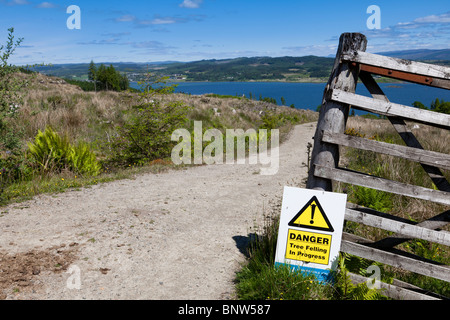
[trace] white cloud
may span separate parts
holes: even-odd
[[[95,40],[84,42],[79,42],[76,44],[83,45],[117,45],[121,43],[118,43],[118,41],[120,39],[114,38],[111,38],[107,39],[99,40]]]
[[[430,23],[437,24],[446,23],[450,23],[450,12],[445,13],[440,15],[432,15],[415,19],[414,22],[419,23]]]
[[[26,0],[12,0],[7,2],[7,5],[13,6],[14,5],[26,5],[30,4],[30,2]]]
[[[173,24],[179,22],[179,19],[174,18],[170,17],[164,17],[160,18],[156,18],[151,20],[140,20],[136,22],[140,25],[156,25],[169,24]]]
[[[438,25],[449,24],[450,22],[450,12],[449,12],[439,15],[431,15],[417,18],[412,21],[408,22],[401,22],[397,24],[394,28],[405,29],[413,29],[423,27],[433,27]]]
[[[164,17],[157,15],[154,16],[153,19],[141,19],[133,15],[126,14],[128,15],[123,15],[120,17],[113,20],[116,22],[134,22],[135,26],[141,28],[150,26],[167,25],[179,23],[187,23],[191,21],[199,22],[205,19],[205,15],[190,15],[186,17],[174,16],[176,17],[167,16],[169,17]]]
[[[193,9],[195,8],[199,8],[203,0],[184,0],[179,6],[181,7]]]
[[[374,50],[374,52],[420,49],[425,48],[448,48],[448,38],[450,34],[450,11],[442,14],[425,15],[409,21],[404,21],[379,30],[374,29],[361,31],[369,38],[370,48],[368,51]]]
[[[49,2],[43,2],[39,4],[35,7],[40,8],[55,8],[58,6],[54,4]]]
[[[117,22],[128,22],[135,21],[136,19],[136,17],[132,15],[124,15],[116,19]]]

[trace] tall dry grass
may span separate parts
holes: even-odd
[[[140,102],[138,93],[105,91],[99,92],[84,92],[77,86],[68,84],[64,80],[54,77],[49,77],[39,74],[31,76],[21,74],[20,77],[28,77],[29,84],[24,96],[24,102],[15,121],[15,126],[24,133],[23,137],[25,142],[33,140],[39,130],[43,131],[46,126],[50,126],[59,133],[68,135],[72,141],[83,140],[90,143],[107,143],[115,133],[115,126],[124,123],[127,117],[124,112]],[[193,108],[188,117],[192,119],[204,121],[204,126],[241,129],[255,128],[259,125],[263,116],[269,113],[275,113],[296,116],[300,122],[310,122],[317,121],[318,113],[308,110],[299,110],[278,106],[265,102],[244,99],[209,97],[205,95],[171,94],[162,96],[155,96],[154,100],[160,100],[164,105],[174,101],[180,101]],[[286,136],[290,129],[289,124],[282,129],[282,137]]]

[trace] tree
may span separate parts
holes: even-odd
[[[89,80],[93,81],[94,85],[95,93],[97,90],[96,86],[97,78],[97,70],[96,66],[92,60],[91,59],[90,67],[89,65],[88,78]]]
[[[439,107],[440,103],[439,99],[437,97],[435,101],[431,103],[430,109],[434,111],[437,111],[435,110]]]
[[[119,79],[120,75],[115,69],[112,64],[106,69],[107,79],[107,81],[109,85],[110,88],[115,91],[120,91]]]
[[[107,83],[106,73],[106,69],[104,65],[102,64],[101,64],[97,72],[97,79],[99,83],[100,89],[101,90],[108,90]]]
[[[418,101],[416,101],[412,104],[413,106],[414,107],[420,109],[428,109],[424,104]]]
[[[450,114],[450,102],[447,102],[443,100],[439,101],[440,100],[436,99],[436,103],[434,107],[434,110],[437,112],[448,114]]]
[[[439,100],[437,97],[431,104],[429,110],[431,110],[437,112],[448,114],[450,114],[450,102],[447,102],[443,100]],[[420,102],[416,100],[413,104],[413,107],[417,107],[416,108],[428,110],[428,108]]]
[[[28,81],[16,76],[19,69],[16,67],[8,64],[8,60],[23,40],[23,38],[14,41],[14,28],[10,28],[6,45],[1,45],[0,48],[0,151],[9,150],[13,152],[19,148],[19,132],[12,127],[10,120],[15,117],[22,102],[21,91],[26,85]]]
[[[102,63],[95,72],[98,85],[100,90],[112,90],[116,91],[127,90],[129,87],[129,83],[128,79],[125,74],[123,76],[120,72],[116,71],[113,65],[105,67]],[[92,76],[91,69],[92,63],[91,61],[91,65],[89,69],[89,73],[90,77]]]
[[[187,115],[190,108],[186,106],[181,102],[176,101],[165,104],[154,98],[155,95],[168,94],[174,91],[175,85],[165,86],[167,77],[154,77],[148,73],[146,80],[139,83],[141,90],[139,103],[126,113],[128,114],[127,120],[124,124],[117,127],[117,134],[111,144],[114,156],[111,160],[114,164],[119,165],[144,164],[156,159],[163,159],[171,156],[171,151],[175,144],[171,139],[173,131],[186,125],[188,120]]]
[[[129,81],[126,75],[124,74],[122,75],[118,75],[120,76],[119,81],[120,90],[127,90],[129,87]]]

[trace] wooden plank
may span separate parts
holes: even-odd
[[[416,226],[428,229],[436,230],[442,228],[450,223],[450,209],[444,212],[424,221],[420,222]],[[411,239],[406,237],[406,238],[399,234],[395,234],[380,240],[374,243],[374,246],[378,248],[390,248],[400,244]]]
[[[359,77],[362,82],[374,99],[380,100],[382,101],[389,102],[389,100],[384,93],[378,84],[374,79],[370,73],[363,71],[359,72]]]
[[[440,300],[439,298],[419,292],[414,291],[398,286],[391,284],[380,282],[380,293],[390,298],[398,300]],[[349,272],[349,275],[352,282],[357,284],[361,283],[365,283],[370,279],[360,275]],[[415,287],[417,291],[425,291],[418,287]]]
[[[407,237],[420,239],[449,246],[450,246],[450,232],[444,231],[436,231],[428,229],[415,225],[408,224],[385,218],[354,210],[347,208],[345,215],[346,220],[355,222],[389,231],[391,231]]]
[[[342,240],[350,241],[355,243],[369,246],[369,247],[378,249],[405,257],[411,258],[411,259],[428,263],[435,265],[440,265],[447,268],[450,273],[450,266],[437,262],[433,260],[422,257],[409,252],[394,248],[381,248],[377,246],[377,242],[372,241],[349,233],[343,232],[342,236]]]
[[[389,69],[408,73],[417,74],[444,79],[450,79],[450,68],[448,67],[429,64],[407,60],[394,58],[360,51],[348,52],[342,56],[342,60],[348,61],[352,61],[368,65],[377,66]]]
[[[410,220],[379,211],[369,208],[363,207],[359,205],[352,203],[347,202],[347,208],[356,211],[369,214],[375,216],[383,218],[417,226],[425,229],[436,230],[440,230],[450,223],[450,210],[445,211],[419,223],[415,223]],[[379,240],[375,242],[370,242],[372,247],[387,249],[387,248],[391,248],[404,242],[411,240],[412,239],[397,233],[390,236],[386,238]],[[368,241],[366,238],[365,240],[361,239],[351,238],[347,240],[358,242],[363,241]]]
[[[435,230],[439,230],[443,228],[448,224],[450,224],[450,210],[445,211],[430,218],[421,222],[417,223],[407,219],[386,213],[382,212],[369,208],[358,205],[353,203],[347,202],[346,207],[350,209],[389,219],[405,223],[410,224],[416,225],[428,229]]]
[[[325,178],[370,188],[411,197],[443,204],[450,205],[450,194],[447,192],[435,190],[399,182],[351,171],[347,170],[327,167],[315,164],[314,175]]]
[[[371,66],[363,64],[360,64],[360,70],[366,72],[387,77],[419,84],[424,85],[445,89],[450,89],[450,80],[421,75],[399,71],[384,68],[384,67]]]
[[[393,144],[356,137],[338,133],[323,132],[322,141],[330,143],[333,143],[345,146],[384,154],[398,157],[418,162],[441,167],[450,170],[450,155],[436,152],[419,149]]]
[[[350,63],[341,63],[341,55],[348,51],[362,51],[366,50],[367,40],[363,34],[357,33],[345,33],[340,36],[339,45],[336,55],[335,62],[328,82],[325,88],[314,140],[314,145],[311,158],[315,162],[324,165],[337,166],[339,159],[339,147],[334,145],[321,143],[319,136],[323,130],[344,133],[349,111],[349,105],[333,101],[329,99],[331,90],[336,89],[345,89],[354,93],[355,91],[358,78],[359,68],[351,65]],[[323,179],[314,175],[310,169],[306,188],[327,191],[332,191],[332,182],[328,179]]]
[[[406,106],[399,104],[383,101],[336,89],[333,90],[331,99],[335,101],[348,104],[355,108],[388,116],[392,115],[422,123],[429,124],[447,129],[450,129],[450,115]]]
[[[450,275],[449,268],[445,266],[432,264],[396,254],[364,245],[351,242],[346,240],[342,240],[341,245],[341,251],[351,254],[363,257],[367,259],[376,261],[396,267],[397,267],[416,273],[442,280],[450,282]]]
[[[404,120],[398,117],[388,116],[389,121],[390,121],[394,128],[401,137],[407,146],[419,149],[424,149],[420,143],[414,135],[408,128]],[[445,177],[439,168],[421,163],[422,167],[436,186],[437,186],[438,190],[450,192],[450,184]],[[359,77],[363,83],[369,91],[373,98],[384,101],[389,102],[388,98],[384,94],[379,86],[373,78],[372,75],[365,72],[360,72]]]

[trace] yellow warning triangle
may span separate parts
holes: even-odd
[[[289,223],[289,226],[320,230],[333,232],[334,230],[316,196],[313,196],[306,204],[294,217]]]

